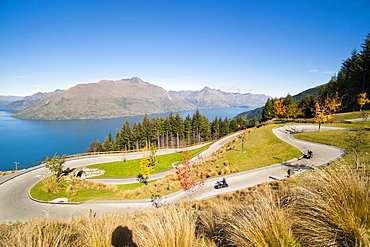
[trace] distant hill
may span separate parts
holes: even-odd
[[[308,89],[298,94],[293,96],[294,99],[298,101],[302,99],[306,96],[308,95],[312,95],[316,96],[320,91],[323,86],[328,85],[326,84],[322,84],[324,85],[317,86],[313,88]]]
[[[12,96],[0,95],[0,107],[2,107],[11,103],[15,101],[19,100],[23,98],[23,96]]]
[[[257,94],[245,93],[247,94],[225,92],[207,87],[205,87],[199,91],[169,91],[175,94],[190,102],[200,108],[215,108],[238,107],[255,107],[264,105],[269,96],[262,94]]]
[[[43,92],[45,93],[39,92],[38,93],[31,95],[33,96],[27,96],[16,101],[10,103],[0,108],[0,110],[7,110],[20,111],[36,103],[53,94],[62,92],[65,90],[59,90],[59,89],[52,92]]]
[[[253,110],[240,113],[240,114],[237,115],[240,116],[246,119],[252,119],[255,117],[259,120],[261,119],[264,106],[263,106]],[[298,101],[302,99],[306,96],[308,95],[312,95],[316,96],[320,91],[321,87],[322,87],[327,84],[325,84],[316,87],[305,90],[304,91],[293,96],[294,99]],[[266,102],[263,104],[264,105]]]
[[[98,83],[80,84],[73,87],[63,92],[51,95],[35,104],[13,115],[13,117],[28,119],[67,120],[68,119],[93,119],[114,118],[127,116],[162,113],[173,111],[184,111],[196,109],[196,106],[176,95],[168,92],[158,86],[143,81],[137,77],[129,79],[124,79],[116,81],[107,80],[103,80]]]

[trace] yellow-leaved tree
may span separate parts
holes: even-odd
[[[157,160],[156,152],[153,145],[152,147],[151,145],[151,151],[149,156],[144,155],[140,162],[140,172],[138,176],[139,181],[145,183],[143,184],[147,184],[147,182],[151,175],[154,168],[158,161]]]
[[[365,92],[360,94],[359,93],[357,100],[357,101],[360,106],[360,111],[362,111],[363,106],[368,103],[370,103],[370,101],[367,97],[367,93]]]
[[[319,98],[315,105],[314,112],[315,120],[319,125],[318,131],[319,130],[320,132],[321,125],[333,119],[333,114],[334,114],[342,109],[342,97],[340,97],[337,93],[333,95],[329,95]]]

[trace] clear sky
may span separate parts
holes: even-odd
[[[342,61],[350,56],[353,49],[359,49],[370,30],[370,0],[260,0],[170,0],[99,0],[0,0],[0,95],[30,95],[37,92],[48,92],[57,89],[67,89],[79,83],[97,82],[103,79],[115,80],[137,76],[144,80],[168,90],[199,90],[206,86],[227,91],[246,93],[262,93],[277,97],[293,94],[327,82],[340,69]]]

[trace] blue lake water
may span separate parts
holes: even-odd
[[[68,155],[85,152],[91,142],[96,140],[103,142],[109,131],[114,135],[116,131],[121,129],[123,123],[128,119],[132,125],[135,122],[141,122],[143,116],[135,116],[111,119],[95,120],[65,120],[61,121],[47,120],[28,120],[12,118],[13,112],[5,111],[0,111],[0,171],[9,170],[14,166],[14,162],[18,162],[21,164],[28,164],[28,166],[38,165],[34,161],[45,158],[47,156],[51,156],[55,153]],[[202,109],[199,113],[208,117],[210,121],[214,120],[215,116],[231,118],[242,112],[254,109],[252,108],[219,108],[217,109]],[[191,117],[196,111],[187,111],[179,113],[184,119],[189,113]],[[169,114],[160,114],[166,116]]]

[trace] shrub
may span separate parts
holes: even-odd
[[[53,174],[52,176],[46,177],[41,177],[42,185],[42,190],[48,193],[58,193],[62,191],[63,189],[62,185],[62,181],[60,179],[56,179],[56,178]]]

